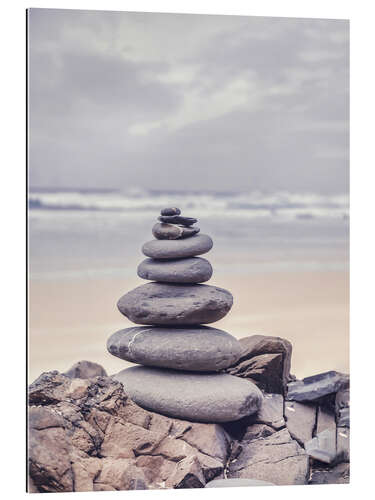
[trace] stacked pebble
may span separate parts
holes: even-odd
[[[241,353],[240,343],[231,335],[221,330],[202,325],[214,322],[224,317],[232,307],[233,297],[227,290],[213,286],[200,284],[209,280],[212,275],[212,267],[206,259],[197,256],[207,252],[214,246],[210,236],[199,234],[199,228],[194,226],[196,219],[182,216],[178,208],[162,209],[159,221],[152,230],[155,239],[144,244],[141,251],[148,257],[138,267],[138,276],[153,282],[142,285],[122,296],[117,303],[119,311],[136,324],[152,326],[127,328],[114,333],[106,343],[110,353],[122,359],[143,365],[125,369],[113,377],[122,382],[130,397],[143,408],[173,417],[202,422],[220,422],[233,421],[256,412],[262,403],[262,393],[252,382],[227,374],[218,372],[230,366],[237,361]]]

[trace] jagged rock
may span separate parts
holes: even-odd
[[[233,298],[230,292],[224,289],[214,286],[200,284],[196,285],[160,283],[151,282],[140,286],[123,295],[118,301],[117,306],[121,313],[137,324],[165,326],[184,326],[211,323],[217,321],[225,316],[231,308],[233,303]]]
[[[337,448],[337,452],[336,461],[339,462],[346,462],[350,460],[350,432],[349,428],[345,427],[337,427],[337,434],[336,438],[337,440],[336,444]]]
[[[335,461],[337,453],[336,452],[336,428],[332,429],[327,429],[318,434],[311,440],[305,443],[305,447],[306,451],[310,456],[316,460],[329,464],[333,463]]]
[[[342,408],[338,411],[337,420],[337,425],[341,427],[350,427],[350,411],[349,407],[345,407],[347,408]]]
[[[201,465],[196,457],[186,457],[178,462],[174,471],[172,475],[168,479],[166,483],[167,487],[173,487],[177,489],[188,488],[203,488],[206,482],[201,469]]]
[[[241,441],[233,448],[231,457],[228,468],[227,477],[248,478],[255,478],[278,485],[306,484],[309,476],[309,460],[308,456],[302,448],[291,437],[287,429],[283,429],[270,435],[270,436],[249,441]]]
[[[50,372],[46,372],[40,375],[29,387],[28,394],[29,404],[38,405],[52,404],[61,401],[71,383],[70,379],[57,371]]]
[[[309,403],[304,404],[292,401],[285,401],[285,417],[288,430],[293,439],[295,439],[302,445],[313,438],[313,432],[316,425],[316,419],[317,409],[315,404]]]
[[[207,483],[205,487],[208,488],[236,487],[259,486],[274,486],[274,484],[272,483],[255,479],[250,479],[233,478],[229,479],[216,479]]]
[[[282,369],[282,354],[263,354],[243,361],[234,367],[227,370],[230,374],[244,378],[250,379],[260,388],[266,392],[283,394],[283,384],[282,379],[280,376]]]
[[[114,376],[118,381],[122,382],[131,399],[144,408],[169,416],[201,422],[224,422],[233,421],[254,413],[260,408],[263,397],[261,391],[252,383],[227,374],[219,373],[210,373],[204,374],[185,371],[179,371],[139,366],[123,370]]]
[[[243,350],[239,360],[231,367],[227,369],[228,373],[245,378],[250,378],[263,390],[270,393],[278,393],[283,394],[290,377],[290,369],[292,349],[291,343],[285,339],[277,337],[258,335],[254,335],[239,340]]]
[[[322,432],[327,429],[335,429],[336,427],[335,415],[322,406],[319,406],[318,409],[317,419],[316,432],[318,434]]]
[[[29,457],[30,491],[46,492],[89,491],[105,491],[127,489],[202,487],[216,477],[223,477],[224,466],[227,461],[230,447],[229,437],[220,425],[197,423],[173,419],[142,409],[129,399],[120,383],[108,377],[98,377],[90,379],[72,379],[55,371],[45,373],[30,386],[29,433]]]
[[[335,371],[330,371],[319,374],[302,379],[304,380],[292,382],[288,384],[288,390],[287,399],[302,402],[315,401],[323,397],[337,392],[343,389],[349,388],[349,376]]]
[[[350,475],[350,467],[349,463],[341,463],[330,469],[321,470],[323,469],[314,469],[311,475],[311,480],[310,478],[309,484],[345,484],[349,483]]]
[[[335,400],[335,411],[336,415],[337,425],[341,427],[350,427],[350,393],[348,389],[341,391],[337,392]]]
[[[95,491],[122,490],[143,490],[148,489],[146,485],[146,478],[143,470],[141,467],[137,467],[131,459],[120,459],[112,460],[104,458],[101,462],[101,468],[100,472],[95,479]],[[88,490],[80,490],[84,492]]]
[[[73,491],[73,474],[69,457],[71,448],[71,444],[64,427],[64,419],[55,412],[48,408],[40,407],[35,407],[30,409],[29,416],[29,440],[28,444],[29,452],[29,472],[34,485],[40,492],[54,492]]]
[[[238,358],[241,350],[240,345],[236,338],[221,330],[202,326],[182,327],[173,329],[162,327],[132,327],[114,333],[107,341],[107,348],[110,353],[123,359],[146,366],[151,366],[181,370],[197,371],[201,372],[218,371],[225,368]]]
[[[107,374],[104,368],[99,364],[88,361],[83,360],[78,362],[72,366],[69,370],[63,373],[70,378],[76,378],[85,379],[92,378],[96,376],[106,377]]]
[[[261,407],[258,412],[249,418],[249,422],[260,424],[264,424],[278,430],[285,427],[284,412],[284,399],[282,395],[278,394],[264,394],[264,398]]]
[[[250,424],[246,429],[241,440],[245,441],[252,441],[256,439],[263,438],[265,438],[275,433],[276,431],[274,428],[265,424]]]

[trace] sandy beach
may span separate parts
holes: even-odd
[[[265,334],[285,337],[293,343],[292,371],[298,378],[329,370],[349,371],[349,273],[345,271],[310,271],[306,272],[276,272],[247,274],[243,276],[215,273],[209,284],[227,288],[234,295],[234,304],[230,313],[222,320],[212,325],[225,330],[239,338],[254,334]],[[29,376],[31,381],[44,371],[53,370],[65,371],[76,361],[86,359],[102,364],[110,375],[122,369],[127,363],[110,355],[106,349],[106,340],[113,331],[133,325],[116,308],[116,301],[122,294],[145,282],[137,277],[133,279],[92,279],[64,281],[30,281],[29,350]]]

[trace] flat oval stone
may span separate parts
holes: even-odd
[[[172,325],[181,326],[215,322],[224,317],[232,307],[233,298],[230,292],[224,289],[215,286],[196,284],[198,285],[157,283],[149,283],[137,287],[120,298],[117,304],[119,311],[136,324],[155,325]]]
[[[188,283],[195,284],[207,281],[211,278],[213,271],[211,264],[206,259],[198,257],[190,257],[190,258],[170,260],[157,260],[149,258],[146,259],[139,264],[137,271],[138,276],[144,279],[160,282],[175,283],[183,284]]]
[[[239,359],[242,351],[241,345],[235,337],[222,330],[201,326],[195,327],[166,328],[162,327],[134,327],[121,330],[113,334],[107,341],[107,349],[113,355],[128,361],[148,366],[194,371],[218,371],[226,368]]]
[[[187,227],[179,226],[174,224],[162,223],[158,223],[153,226],[152,231],[153,235],[156,239],[165,240],[174,240],[176,239],[190,237],[198,233],[201,230],[197,227]]]
[[[246,478],[229,478],[225,479],[215,479],[209,482],[205,486],[205,488],[211,488],[232,487],[236,487],[259,486],[274,486],[274,483],[267,482],[262,480]]]
[[[186,217],[179,215],[173,215],[171,216],[160,216],[159,215],[158,220],[165,223],[169,223],[180,224],[186,226],[190,226],[198,221],[196,220],[198,219],[187,217]]]
[[[261,392],[253,383],[248,380],[226,374],[203,374],[140,366],[125,369],[112,377],[123,384],[125,391],[135,403],[144,408],[167,416],[201,422],[225,422],[234,421],[256,412],[261,406],[263,397]]]
[[[171,240],[152,240],[144,244],[142,248],[143,254],[154,259],[176,259],[197,256],[206,253],[212,248],[213,244],[212,240],[208,235],[202,234],[198,234],[185,239]]]
[[[181,214],[181,210],[179,208],[175,207],[169,207],[162,209],[161,212],[160,212],[162,216],[168,216],[179,215]]]

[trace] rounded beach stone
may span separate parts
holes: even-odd
[[[144,279],[161,282],[186,284],[187,283],[195,284],[208,281],[211,277],[213,272],[211,264],[205,259],[198,257],[191,257],[191,258],[168,260],[157,260],[149,258],[146,259],[140,263],[137,270],[138,276]]]
[[[208,235],[202,234],[198,234],[185,239],[171,240],[158,240],[158,239],[147,242],[143,245],[142,250],[143,254],[154,259],[176,259],[197,256],[206,253],[212,248],[213,244],[212,240]]]
[[[197,226],[183,227],[185,226],[177,226],[181,228],[182,228],[182,233],[181,238],[186,238],[191,237],[199,233],[200,232],[200,228]]]
[[[152,233],[155,238],[162,240],[173,240],[177,239],[181,237],[183,233],[183,228],[173,224],[163,223],[156,223],[152,229]]]
[[[175,207],[169,207],[162,209],[160,213],[163,216],[168,216],[179,215],[181,214],[181,210],[179,208]]]
[[[190,226],[197,222],[197,219],[189,217],[185,217],[180,215],[173,215],[171,216],[160,216],[159,215],[158,220],[165,223],[169,223],[180,224],[184,226]]]
[[[229,311],[233,303],[233,298],[230,292],[218,287],[207,285],[170,284],[166,283],[149,283],[137,287],[120,298],[117,304],[119,311],[136,324],[155,325],[172,325],[181,326],[215,322],[224,317]]]
[[[172,240],[189,237],[196,234],[201,230],[197,227],[185,227],[172,224],[162,223],[156,223],[152,229],[152,233],[154,237],[160,240]]]
[[[236,487],[259,486],[274,486],[274,483],[272,483],[256,479],[244,478],[230,478],[226,479],[215,479],[209,482],[205,486],[205,488],[211,488],[232,487]]]
[[[236,338],[224,331],[208,327],[200,326],[198,327],[183,327],[170,329],[165,327],[134,327],[121,330],[113,334],[107,341],[107,349],[113,355],[128,361],[148,366],[194,371],[217,371],[227,368],[239,358],[242,351],[241,345]]]
[[[250,381],[226,374],[206,374],[138,366],[125,369],[112,377],[123,384],[126,392],[135,403],[144,408],[167,416],[201,422],[225,422],[234,421],[258,411],[262,403],[263,396],[260,390]]]

